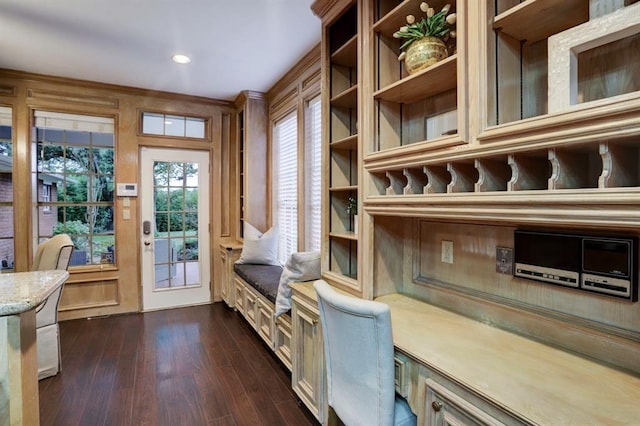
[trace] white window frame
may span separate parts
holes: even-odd
[[[281,263],[286,263],[292,253],[296,252],[298,248],[298,221],[299,203],[298,190],[299,186],[298,147],[298,113],[294,110],[276,121],[273,126],[274,167],[273,178],[273,208],[274,220],[278,227],[278,258]]]
[[[303,216],[305,233],[304,238],[304,250],[309,251],[320,251],[322,236],[321,221],[322,215],[322,120],[321,96],[319,94],[305,102],[304,155],[304,203]]]
[[[43,182],[42,185],[42,201],[43,203],[47,203],[51,202],[51,197],[52,185]],[[49,205],[43,205],[43,212],[46,213],[51,213],[51,206]]]

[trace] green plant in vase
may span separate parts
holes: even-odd
[[[451,6],[447,3],[438,13],[424,1],[420,5],[420,9],[425,15],[418,21],[413,14],[406,17],[407,24],[403,26],[393,34],[395,38],[404,40],[399,48],[403,51],[397,59],[404,60],[406,69],[409,74],[415,73],[434,64],[435,63],[448,57],[448,51],[445,42],[450,38],[456,38],[456,32],[452,29],[456,21],[456,13],[449,13]]]
[[[357,198],[353,196],[349,196],[347,202],[346,210],[346,214],[350,217],[353,216],[353,230],[354,234],[357,234],[357,224],[358,220],[357,216],[358,212]]]

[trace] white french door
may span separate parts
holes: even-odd
[[[209,152],[173,149],[141,148],[141,210],[143,311],[207,303],[211,301],[210,283],[209,210]]]

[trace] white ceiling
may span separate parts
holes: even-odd
[[[37,73],[229,100],[233,99],[242,90],[266,91],[290,68],[320,40],[320,20],[310,11],[311,0],[0,0],[0,67]],[[192,64],[180,65],[170,61],[174,53],[188,54],[192,60]]]

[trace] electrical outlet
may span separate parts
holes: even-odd
[[[504,274],[513,274],[513,249],[505,247],[496,247],[496,272]]]
[[[442,240],[442,242],[441,261],[445,263],[453,264],[453,242],[451,241]]]

